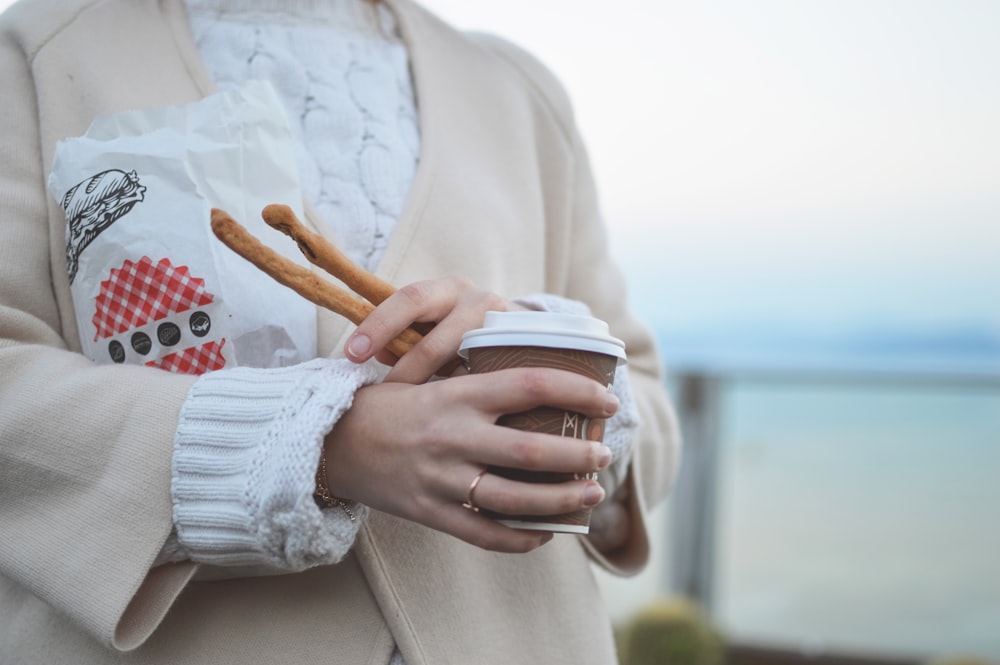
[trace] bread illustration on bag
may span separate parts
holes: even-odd
[[[63,197],[60,203],[66,213],[67,223],[67,258],[69,278],[71,285],[78,269],[80,255],[93,240],[116,221],[131,211],[136,204],[143,201],[146,187],[141,184],[136,171],[127,172],[116,169],[109,169],[93,176],[69,189]]]

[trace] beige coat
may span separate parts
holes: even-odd
[[[0,21],[0,72],[4,86],[0,160],[0,662],[86,665],[111,662],[161,664],[386,663],[395,642],[409,665],[456,663],[606,663],[614,660],[609,627],[582,541],[567,535],[528,555],[493,554],[392,516],[373,513],[346,561],[297,574],[219,579],[219,572],[189,563],[150,567],[171,529],[170,460],[177,415],[193,378],[142,367],[94,366],[80,354],[66,270],[65,217],[43,188],[58,139],[83,134],[96,114],[191,102],[214,91],[188,29],[182,0],[21,0]],[[626,310],[624,284],[609,260],[590,173],[566,97],[550,74],[524,53],[496,39],[458,33],[407,0],[392,0],[413,64],[422,133],[421,161],[413,189],[378,272],[396,284],[451,273],[465,274],[483,287],[510,296],[546,291],[584,301],[627,342],[632,380],[643,421],[630,478],[636,488],[630,545],[602,565],[626,574],[643,567],[648,551],[643,518],[645,507],[661,500],[674,478],[677,462],[675,427],[650,335]],[[332,314],[319,313],[320,353],[338,354],[350,326]]]

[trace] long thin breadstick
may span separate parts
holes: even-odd
[[[262,217],[268,225],[284,233],[294,240],[307,260],[339,279],[353,291],[375,305],[379,304],[395,292],[395,286],[359,266],[327,239],[305,227],[289,206],[282,204],[271,204],[262,209]],[[433,323],[415,322],[409,326],[424,336],[434,327]]]
[[[353,291],[375,305],[379,304],[395,292],[394,286],[360,267],[335,246],[320,235],[306,228],[297,217],[289,206],[281,204],[272,204],[265,207],[262,212],[263,219],[270,226],[286,234],[295,241],[304,255],[309,261],[342,281]]]
[[[219,209],[211,209],[211,226],[214,234],[228,247],[280,283],[290,288],[313,303],[331,310],[347,318],[357,325],[361,323],[374,308],[372,304],[359,299],[329,282],[310,270],[287,259],[262,243],[224,211]],[[387,345],[388,350],[400,358],[423,338],[414,330],[407,329]]]

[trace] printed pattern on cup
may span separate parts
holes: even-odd
[[[111,269],[107,280],[101,282],[92,322],[95,329],[94,341],[106,340],[109,358],[115,363],[136,362],[178,373],[199,374],[225,367],[226,361],[223,351],[225,339],[205,339],[212,327],[214,296],[206,290],[204,280],[191,276],[186,266],[175,267],[167,257],[155,263],[145,255],[137,262],[126,260],[121,267]]]
[[[545,407],[541,407],[529,411],[501,416],[497,423],[503,425],[517,429],[555,434],[562,436],[593,441],[603,441],[605,419],[591,419],[580,413]]]

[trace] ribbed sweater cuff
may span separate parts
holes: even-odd
[[[599,481],[610,496],[625,479],[631,459],[636,433],[640,423],[639,411],[632,391],[627,364],[617,366],[613,387],[614,394],[618,397],[621,404],[619,410],[606,424],[603,442],[612,452],[612,462],[599,476]],[[520,305],[535,310],[592,317],[589,307],[584,303],[551,294],[542,293],[523,297],[514,301]]]
[[[174,446],[172,489],[174,523],[180,545],[192,560],[215,565],[261,565],[292,571],[341,560],[349,550],[367,510],[359,505],[354,522],[341,510],[320,510],[314,501],[315,475],[324,438],[351,404],[356,390],[378,378],[374,367],[341,360],[319,359],[296,366],[276,369],[234,368],[205,374],[195,382],[182,409]]]

